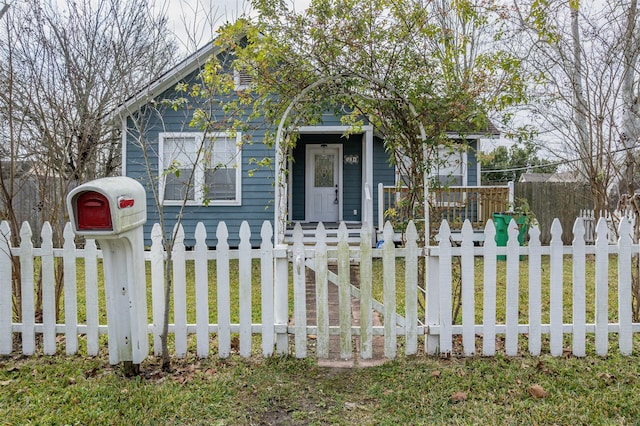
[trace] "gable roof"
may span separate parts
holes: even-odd
[[[112,111],[108,116],[112,118],[121,117],[127,117],[165,91],[184,81],[184,79],[192,73],[201,68],[210,56],[219,54],[225,49],[215,45],[214,39],[194,53],[186,57],[176,65],[153,81]],[[490,119],[485,127],[479,127],[469,123],[462,137],[466,139],[499,138],[501,133]],[[461,132],[456,132],[446,131],[450,138],[457,139],[461,137]]]
[[[459,132],[447,131],[448,137],[455,139],[483,139],[488,138],[497,139],[501,137],[501,133],[491,120],[489,120],[485,126],[479,126],[469,123],[462,129]]]
[[[152,82],[112,111],[110,115],[113,117],[126,117],[165,91],[173,87],[184,80],[187,76],[200,68],[207,60],[212,55],[220,53],[222,48],[214,45],[213,40],[194,53],[185,58],[175,66]]]

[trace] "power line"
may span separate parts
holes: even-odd
[[[574,159],[547,163],[543,164],[531,165],[521,167],[517,167],[505,169],[482,170],[479,172],[484,173],[513,172],[520,171],[531,169],[547,167],[551,167],[563,165],[586,160],[597,156],[597,154],[593,154],[593,155],[585,157],[581,157]],[[621,148],[609,152],[613,154],[629,150],[626,148]]]

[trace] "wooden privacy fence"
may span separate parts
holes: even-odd
[[[606,220],[597,223],[595,245],[585,245],[583,221],[578,217],[572,230],[576,238],[571,246],[563,246],[561,225],[554,220],[550,246],[540,245],[538,228],[531,229],[529,246],[518,246],[515,222],[510,223],[506,248],[496,246],[494,225],[488,221],[484,247],[474,246],[471,223],[463,224],[461,246],[452,246],[448,222],[442,222],[438,247],[418,248],[418,233],[410,222],[404,248],[389,243],[375,249],[369,246],[371,230],[363,226],[361,247],[349,247],[345,224],[340,225],[338,246],[327,246],[323,224],[318,225],[316,246],[304,246],[301,226],[295,227],[292,245],[273,247],[271,223],[265,222],[261,231],[262,245],[252,249],[248,224],[241,225],[239,248],[230,249],[225,223],[217,225],[215,249],[208,248],[206,227],[199,223],[195,233],[196,246],[190,251],[183,245],[184,233],[179,228],[173,252],[173,297],[171,330],[176,357],[184,357],[189,352],[189,337],[195,337],[195,352],[200,358],[215,354],[223,359],[236,350],[243,358],[257,352],[255,335],[259,335],[262,356],[289,353],[291,342],[296,357],[307,357],[313,340],[317,357],[327,357],[330,337],[339,336],[341,358],[353,357],[353,340],[359,340],[360,358],[371,358],[374,338],[383,339],[385,357],[394,359],[400,346],[406,354],[418,353],[422,344],[427,355],[453,353],[494,355],[498,350],[512,356],[526,350],[535,356],[547,350],[554,356],[560,356],[570,343],[572,354],[584,357],[593,342],[596,355],[608,354],[611,334],[616,336],[619,353],[632,354],[633,334],[640,331],[640,324],[632,322],[632,257],[640,248],[631,241],[629,221],[622,220],[617,244],[609,244]],[[98,274],[101,253],[90,239],[83,250],[76,248],[70,226],[66,226],[64,247],[53,249],[49,224],[43,226],[41,248],[34,248],[29,223],[22,224],[20,247],[9,247],[9,224],[0,224],[0,355],[16,351],[15,336],[24,355],[34,354],[41,345],[43,354],[57,354],[61,334],[67,355],[79,352],[79,336],[86,340],[86,354],[97,356],[106,327]],[[165,255],[162,249],[160,227],[153,227],[151,248],[145,255],[149,265],[152,322],[147,329],[154,340],[154,353],[159,354],[159,333],[162,325]],[[11,256],[20,257],[22,321],[16,323],[12,308]],[[64,262],[64,320],[55,321],[54,262]],[[338,290],[338,326],[328,308],[329,289],[335,285]],[[309,324],[307,292],[310,285],[316,297],[315,324]],[[425,289],[420,286],[418,262],[426,254],[428,279]],[[37,316],[35,281],[42,276],[42,314]],[[353,326],[352,300],[359,300],[360,324]],[[350,264],[359,263],[358,283],[351,283]],[[385,241],[392,241],[393,229],[388,222],[384,229]],[[566,282],[564,271],[570,266],[572,282]],[[373,324],[373,312],[379,312],[381,324]],[[315,271],[310,283],[306,269]],[[497,255],[506,255],[506,261],[497,260]],[[609,299],[610,290],[618,297]],[[461,315],[453,316],[459,306]],[[527,267],[526,277],[520,270]]]

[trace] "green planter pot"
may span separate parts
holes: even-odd
[[[493,213],[493,220],[496,231],[495,239],[497,246],[506,246],[508,241],[508,226],[512,219],[514,219],[519,228],[518,239],[519,245],[523,246],[529,226],[526,220],[527,219],[526,215],[507,213]],[[506,255],[498,255],[497,260],[506,260]],[[522,260],[522,256],[520,256],[520,260]]]

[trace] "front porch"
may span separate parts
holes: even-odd
[[[302,242],[306,245],[315,245],[317,241],[316,235],[319,222],[300,222],[303,234]],[[360,235],[362,227],[362,222],[345,222],[347,233],[346,241],[352,246],[360,245],[361,239]],[[326,241],[328,245],[337,245],[339,238],[337,233],[341,223],[335,222],[322,222],[326,233]],[[293,233],[295,224],[289,224],[285,232],[285,238],[284,242],[289,245],[293,243]]]
[[[461,231],[464,221],[468,219],[471,223],[474,233],[474,241],[484,242],[484,228],[488,219],[492,218],[493,213],[511,211],[514,203],[514,182],[509,182],[506,186],[461,186],[433,189],[428,194],[430,207],[429,216],[430,235],[437,235],[440,224],[444,219],[448,222],[452,233],[452,240],[461,241]],[[408,192],[408,187],[386,186],[380,183],[378,187],[377,230],[379,238],[386,221],[391,221],[394,225],[394,229],[400,230],[408,217],[406,213],[408,206],[403,206],[402,202]],[[394,241],[402,241],[401,232],[397,232]],[[419,217],[413,220],[425,219]]]
[[[513,183],[505,186],[465,187],[453,187],[434,190],[429,194],[430,200],[430,221],[431,235],[436,235],[441,222],[445,219],[449,223],[454,241],[460,241],[462,224],[469,218],[474,230],[474,242],[484,242],[484,228],[488,219],[492,218],[492,213],[509,211],[513,204]],[[379,183],[377,198],[378,204],[374,238],[372,242],[373,247],[382,239],[382,231],[387,220],[391,221],[395,228],[394,243],[403,241],[402,230],[402,223],[407,219],[402,213],[401,203],[409,188],[404,187],[388,186]],[[319,222],[300,222],[303,233],[303,240],[306,246],[315,244],[317,229]],[[345,222],[347,230],[347,240],[350,245],[360,245],[361,221]],[[330,221],[322,223],[326,233],[328,244],[333,245],[338,242],[338,230],[340,222]],[[295,223],[289,223],[285,232],[285,243],[290,244],[293,240],[293,231]]]
[[[338,224],[343,222],[348,225],[348,239],[351,244],[359,244],[361,224],[369,224],[373,227],[372,245],[374,246],[382,239],[381,235],[385,222],[390,221],[397,232],[394,238],[395,243],[403,240],[402,229],[410,215],[406,214],[407,206],[403,201],[409,192],[407,187],[397,187],[394,183],[398,180],[397,171],[389,163],[383,140],[375,136],[373,126],[364,126],[355,132],[350,127],[341,125],[324,125],[298,128],[299,138],[294,146],[287,147],[276,144],[276,164],[277,176],[275,189],[274,228],[276,244],[290,243],[292,235],[292,226],[297,223],[303,224],[305,243],[311,244],[315,241],[316,225],[323,222],[329,243],[337,241]],[[460,157],[462,162],[456,174],[462,184],[428,192],[429,213],[426,217],[431,236],[435,234],[442,220],[447,220],[451,225],[455,240],[465,220],[469,219],[476,231],[476,241],[484,241],[483,229],[486,221],[492,217],[492,213],[508,211],[513,204],[513,184],[506,186],[471,186],[478,180],[479,166],[471,154]],[[419,205],[410,207],[422,214],[422,218],[412,215],[418,227],[424,229],[424,207]]]

